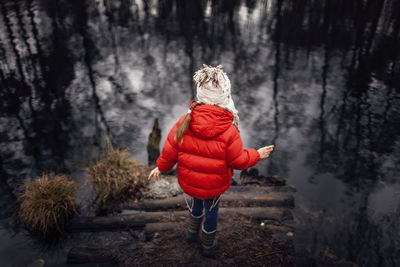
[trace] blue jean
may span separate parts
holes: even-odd
[[[194,216],[200,216],[203,214],[203,210],[205,207],[205,211],[204,230],[207,232],[212,232],[217,229],[218,212],[219,208],[219,198],[217,197],[210,199],[201,200],[196,198],[192,197],[190,203],[190,207],[193,207],[192,210],[191,214]],[[212,204],[214,200],[214,205],[210,212],[210,209]]]

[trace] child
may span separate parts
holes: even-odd
[[[196,241],[201,226],[200,239],[202,246],[201,254],[210,257],[214,255],[214,240],[216,235],[219,203],[220,196],[230,187],[234,169],[242,170],[253,166],[262,158],[268,157],[274,146],[263,147],[258,150],[252,149],[244,149],[238,128],[239,124],[239,116],[232,99],[230,82],[221,65],[214,67],[204,65],[193,75],[197,88],[197,101],[191,100],[188,112],[180,118],[170,131],[166,140],[160,156],[157,160],[157,167],[151,171],[149,178],[160,179],[160,172],[170,171],[177,162],[178,181],[183,191],[191,197],[190,208],[186,201],[190,212],[187,239],[191,241]]]

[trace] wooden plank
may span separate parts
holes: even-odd
[[[229,204],[234,204],[239,202],[246,206],[256,205],[261,206],[279,206],[294,207],[294,199],[293,195],[289,194],[282,194],[274,192],[272,193],[264,193],[261,191],[257,192],[232,192],[223,194],[220,201]],[[186,204],[183,194],[178,196],[164,199],[145,199],[141,201],[137,202],[132,202],[132,201],[119,204],[117,207],[120,209],[154,211],[160,210],[177,209],[186,209]],[[190,197],[186,196],[186,199],[190,205]]]
[[[258,193],[256,192],[263,193],[279,192],[282,193],[292,193],[296,192],[296,187],[292,185],[276,186],[263,186],[243,185],[240,185],[236,186],[231,186],[226,192],[226,193],[235,192],[251,192]]]
[[[188,209],[183,211],[170,211],[146,212],[135,214],[104,217],[86,217],[82,216],[73,218],[69,225],[67,227],[67,231],[72,232],[78,232],[87,231],[91,232],[102,231],[112,231],[134,229],[141,229],[148,230],[155,226],[150,225],[146,226],[148,224],[163,221],[170,221],[176,219],[179,217],[187,218],[189,214]],[[267,219],[283,221],[293,219],[292,214],[289,208],[281,207],[236,207],[234,208],[219,208],[219,216],[223,216],[225,214],[233,214],[235,213],[254,217],[260,219]]]

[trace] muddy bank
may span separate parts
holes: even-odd
[[[112,261],[118,266],[142,266],[146,265],[161,266],[165,265],[180,266],[207,266],[205,265],[218,266],[234,265],[247,266],[292,266],[292,257],[294,250],[291,238],[294,229],[289,226],[287,232],[276,232],[272,226],[286,226],[278,221],[267,220],[267,221],[252,219],[251,217],[235,214],[225,214],[219,218],[218,231],[216,238],[217,245],[217,249],[215,258],[211,259],[203,257],[200,253],[200,243],[190,244],[185,241],[186,230],[186,218],[180,218],[175,221],[175,228],[164,231],[151,233],[146,235],[145,230],[131,231],[131,235],[138,241],[130,244],[124,244],[119,246],[103,247],[107,254],[99,258],[99,251],[79,255],[79,250],[71,250],[68,256],[70,262],[79,257],[82,262],[86,256],[87,262],[92,262],[96,257],[102,261]]]

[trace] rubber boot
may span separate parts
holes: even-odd
[[[204,214],[203,214],[200,216],[193,216],[191,213],[190,215],[188,224],[187,241],[190,242],[196,242],[198,239],[199,230],[203,219],[204,218]]]
[[[204,226],[202,223],[201,227],[201,231],[200,236],[202,250],[201,248],[201,254],[206,257],[215,257],[216,243],[214,242],[217,230],[210,232],[205,231]]]

